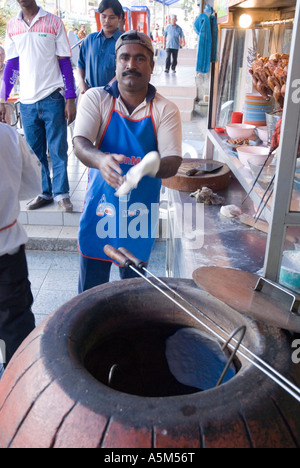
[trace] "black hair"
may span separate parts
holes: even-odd
[[[106,10],[110,8],[113,10],[116,16],[121,17],[123,14],[123,8],[121,4],[118,0],[102,0],[98,8],[99,13],[103,13]]]

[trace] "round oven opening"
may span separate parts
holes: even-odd
[[[211,336],[212,346],[206,340],[196,344],[196,350],[186,347],[184,341],[180,343],[182,349],[178,349],[178,337],[182,338],[181,332],[196,330],[178,324],[153,321],[132,324],[128,327],[120,327],[109,332],[108,336],[103,336],[94,342],[93,346],[88,350],[84,358],[84,366],[94,378],[103,384],[113,389],[125,393],[145,397],[168,397],[196,393],[214,387],[223,371],[229,357],[227,352],[221,350],[221,345]],[[242,365],[236,357],[224,379],[223,384],[234,376]],[[186,386],[186,376],[189,372],[192,379],[187,379],[189,384]],[[184,372],[185,378],[178,380],[178,371],[180,375]],[[200,371],[200,376],[195,379],[195,366],[196,372]],[[218,347],[220,352],[213,355]],[[205,332],[199,330],[200,334]],[[201,356],[199,360],[199,351]]]

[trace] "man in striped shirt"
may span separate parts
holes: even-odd
[[[17,77],[20,71],[20,86],[21,116],[26,139],[29,144],[38,157],[42,165],[42,193],[26,206],[30,210],[36,209],[53,202],[53,197],[63,211],[72,211],[73,207],[69,195],[69,185],[67,171],[68,152],[67,135],[67,125],[74,121],[76,113],[75,101],[76,95],[72,66],[70,61],[71,51],[65,28],[60,18],[45,11],[37,5],[36,0],[18,0],[21,10],[18,15],[9,22],[7,27],[5,45],[7,57],[7,61],[0,93],[0,121],[4,121],[4,103],[8,98]],[[47,154],[47,147],[52,160],[53,180],[51,180]]]

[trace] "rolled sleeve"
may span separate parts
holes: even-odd
[[[9,60],[15,58],[19,56],[16,46],[13,40],[11,38],[7,31],[6,33],[5,40],[5,46],[6,60]]]
[[[67,35],[66,30],[62,22],[61,27],[60,27],[56,36],[56,55],[62,57],[71,57],[72,53],[69,41]]]
[[[81,45],[79,53],[78,66],[79,69],[85,70],[86,68],[86,41],[84,40]]]

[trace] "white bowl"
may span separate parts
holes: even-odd
[[[268,143],[268,130],[267,126],[260,126],[262,127],[257,127],[257,130],[258,136],[263,143],[266,144]]]
[[[239,147],[237,147],[238,158],[245,167],[251,168],[250,167],[248,163],[249,159],[253,164],[263,164],[266,160],[269,154],[269,148],[260,146],[255,146],[243,145]]]
[[[254,131],[256,127],[254,125],[244,124],[227,124],[226,127],[227,134],[228,134],[230,138],[250,138]]]

